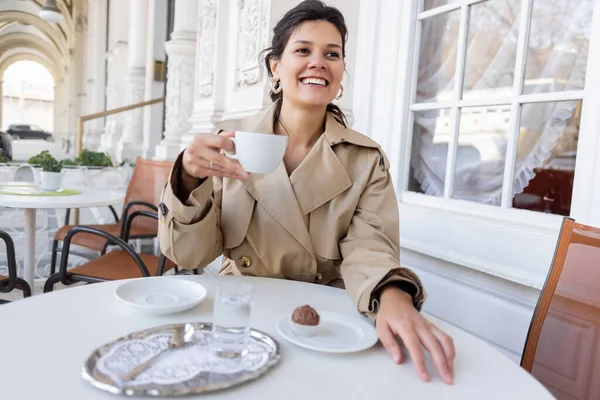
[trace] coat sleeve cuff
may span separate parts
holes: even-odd
[[[213,179],[207,179],[198,187],[191,192],[185,202],[182,202],[177,196],[174,191],[171,177],[168,181],[162,196],[162,201],[166,206],[168,211],[166,217],[167,220],[174,219],[181,224],[187,225],[192,224],[202,219],[208,212],[212,204],[213,184]]]
[[[391,271],[379,280],[374,280],[371,284],[364,288],[359,298],[358,307],[360,312],[364,313],[373,323],[376,318],[380,305],[379,297],[382,289],[389,285],[393,285],[408,293],[412,296],[413,304],[419,312],[427,296],[427,295],[420,280],[416,274],[407,268],[398,268]]]

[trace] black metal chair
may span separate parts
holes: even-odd
[[[126,194],[120,220],[113,206],[109,208],[115,219],[114,223],[86,225],[79,225],[103,231],[122,239],[125,233],[125,224],[130,213],[139,210],[150,210],[157,212],[161,191],[169,177],[173,162],[148,160],[141,158],[137,158],[136,163]],[[72,243],[104,255],[108,247],[117,243],[109,241],[103,236],[82,233],[74,237]],[[135,223],[129,226],[128,239],[144,239],[156,237],[158,226],[155,220],[146,218],[139,218]],[[75,225],[69,225],[70,210],[66,212],[65,225],[56,231],[53,242],[50,269],[51,276],[56,272],[56,264],[58,252],[62,251],[59,247],[59,243],[64,242],[67,234]],[[86,258],[91,257],[86,254]]]
[[[7,232],[0,230],[0,238],[4,241],[6,248],[8,267],[8,276],[4,276],[0,275],[0,293],[8,293],[16,289],[21,289],[24,298],[31,296],[31,289],[28,283],[22,279],[17,277],[17,273],[15,253],[14,243],[11,237]],[[0,304],[8,302],[7,300],[0,300]]]
[[[59,282],[65,285],[71,285],[78,282],[96,283],[106,281],[143,277],[158,276],[173,268],[177,271],[177,266],[163,255],[158,256],[147,254],[138,254],[127,242],[133,221],[138,217],[144,217],[158,219],[157,214],[147,211],[139,210],[130,214],[125,222],[124,227],[123,237],[121,238],[99,229],[88,226],[75,226],[69,230],[64,239],[59,271],[51,275],[47,280],[44,286],[44,293],[53,291],[55,284]],[[120,248],[108,252],[79,266],[67,270],[70,248],[73,237],[78,234],[84,234],[97,236]]]

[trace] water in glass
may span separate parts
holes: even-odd
[[[248,284],[241,284],[231,283],[217,286],[217,292],[215,297],[213,313],[212,346],[213,353],[219,357],[228,358],[237,358],[242,357],[247,354],[247,340],[250,329],[249,323],[251,310],[251,305],[253,294],[252,286]]]

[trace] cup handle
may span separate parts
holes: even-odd
[[[227,156],[229,158],[237,160],[238,159],[237,154],[228,152],[229,151],[223,150],[225,156]],[[235,142],[235,138],[233,137],[229,139],[232,141],[233,141],[234,145],[236,144]]]

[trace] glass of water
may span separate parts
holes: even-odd
[[[254,291],[251,285],[244,283],[227,283],[218,285],[214,301],[212,333],[212,350],[215,355],[225,358],[233,359],[245,356],[247,353],[248,345],[247,341],[250,329],[249,320],[250,322],[251,306]]]

